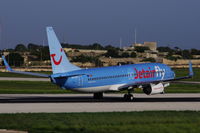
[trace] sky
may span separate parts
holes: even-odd
[[[122,46],[128,46],[135,42],[134,32],[136,28],[137,37],[136,39],[138,43],[142,43],[145,41],[156,41],[159,46],[163,46],[178,47],[184,49],[196,48],[200,49],[200,0],[0,0],[0,49],[9,48],[14,48],[16,45],[21,43],[27,45],[28,43],[43,44],[47,45],[45,26],[53,26],[54,29],[60,41],[73,44],[81,44],[86,45],[88,44],[99,43],[103,45],[112,45],[120,47],[120,37],[122,40]]]

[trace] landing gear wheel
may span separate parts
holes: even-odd
[[[103,99],[103,93],[101,92],[99,93],[94,93],[93,98],[96,99]]]
[[[134,99],[133,95],[131,94],[124,94],[124,99],[127,101],[133,101]]]

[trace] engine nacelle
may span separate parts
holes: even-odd
[[[159,94],[164,93],[164,85],[161,83],[157,84],[153,84],[151,83],[150,85],[143,87],[143,92],[148,95]]]

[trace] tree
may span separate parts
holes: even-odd
[[[95,64],[95,66],[100,67],[98,66],[103,66],[103,64],[99,59],[98,57],[86,56],[82,54],[83,55],[72,57],[72,60],[70,61],[75,62],[79,62],[83,63],[90,62]]]
[[[61,43],[62,47],[65,48],[81,49],[90,49],[99,50],[103,50],[104,48],[105,47],[101,46],[101,44],[97,43],[95,43],[91,45],[85,45],[75,44]]]
[[[149,47],[141,46],[136,46],[134,47],[136,52],[138,52],[142,53],[146,50],[149,50]]]
[[[182,56],[182,50],[176,50],[175,52],[174,50],[174,54]],[[171,53],[169,54],[173,54],[173,52],[169,52]]]
[[[11,48],[5,50],[3,51],[10,52],[14,52],[15,50]]]
[[[116,48],[110,45],[108,45],[106,46],[105,47],[106,50],[112,49],[116,49]]]
[[[77,49],[75,49],[74,52],[81,52]]]
[[[182,56],[182,50],[178,47],[174,47],[174,51],[174,54],[178,55]],[[172,51],[171,51],[170,52],[172,55],[173,53]]]
[[[36,52],[40,51],[40,48],[41,46],[31,43],[29,43],[28,46],[28,50],[31,52]]]
[[[23,44],[19,44],[15,47],[15,51],[19,52],[23,52],[27,51],[27,49],[25,45]]]
[[[49,51],[49,47],[47,46],[43,46],[30,43],[29,45],[28,43],[28,49],[30,53],[30,55],[36,56],[34,57],[36,58],[29,57],[30,60],[34,61],[49,60],[50,58]]]
[[[75,62],[80,62],[83,63],[90,62],[94,59],[92,57],[83,55],[82,53],[80,56],[78,56],[72,57],[72,60],[70,61]]]
[[[169,47],[159,47],[156,49],[160,52],[173,52],[174,50]]]
[[[14,66],[22,66],[24,63],[24,58],[18,53],[11,53],[5,57],[6,59],[9,63],[9,65]]]
[[[145,62],[147,61],[150,62],[156,62],[156,60],[155,59],[150,57],[151,58],[146,58],[141,61]]]
[[[135,58],[137,57],[137,54],[135,52],[131,52],[131,53],[130,57]]]
[[[101,60],[97,57],[95,57],[94,62],[96,67],[102,67],[103,66],[103,62],[101,62]]]
[[[97,50],[103,50],[104,48],[105,47],[101,46],[102,45],[98,43],[94,43],[93,45],[92,43],[92,49]]]
[[[183,49],[182,54],[183,59],[192,59],[192,56],[189,50],[184,50]]]
[[[130,57],[129,53],[125,52],[123,52],[121,56],[123,58],[125,58]]]
[[[119,57],[119,53],[117,49],[108,49],[106,54],[104,55],[107,57],[113,57],[118,58]]]
[[[168,56],[167,58],[168,60],[177,61],[179,58],[180,57]]]
[[[194,55],[200,55],[200,50],[195,49],[191,49],[191,54]]]
[[[38,57],[39,59],[44,61],[45,60],[49,60],[50,58],[49,47],[47,46],[43,46],[45,47],[41,47],[41,49],[38,55]]]

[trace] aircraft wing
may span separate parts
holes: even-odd
[[[49,77],[50,75],[38,73],[27,72],[17,71],[13,70],[9,65],[6,60],[4,56],[2,56],[2,58],[4,62],[6,69],[7,70],[10,72],[15,73],[27,75],[31,75],[41,77]]]
[[[189,63],[189,72],[188,76],[183,77],[179,77],[177,78],[165,80],[165,82],[171,81],[175,81],[185,79],[191,78],[195,75],[194,74],[191,61]]]
[[[120,88],[117,89],[122,90],[125,88],[132,86],[137,86],[135,87],[142,85],[149,85],[150,83],[154,83],[167,82],[171,82],[184,79],[192,78],[194,74],[191,61],[189,63],[189,72],[188,76],[174,78],[161,80],[156,80],[141,82],[143,81],[137,82],[132,82],[118,87]]]

